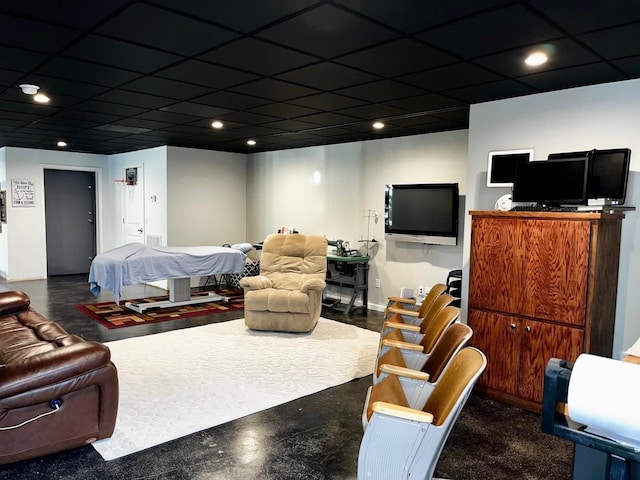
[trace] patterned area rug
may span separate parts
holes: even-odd
[[[149,323],[153,323],[189,317],[209,315],[224,312],[243,309],[244,305],[243,291],[235,289],[217,289],[212,292],[229,298],[229,301],[206,302],[197,304],[165,308],[149,309],[142,313],[138,313],[125,307],[123,300],[119,306],[113,302],[108,302],[76,305],[76,308],[109,329],[113,329]],[[145,303],[169,300],[169,295],[156,297],[128,300],[133,303]],[[192,297],[209,295],[211,291],[192,292]]]

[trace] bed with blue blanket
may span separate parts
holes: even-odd
[[[124,286],[164,280],[170,280],[170,305],[194,303],[190,301],[190,277],[203,276],[230,273],[241,273],[245,264],[246,255],[241,249],[228,247],[212,246],[174,247],[152,246],[139,243],[129,243],[98,255],[93,259],[89,274],[90,291],[97,296],[103,288],[114,292],[116,304],[120,302],[121,291]]]

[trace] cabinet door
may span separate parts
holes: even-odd
[[[519,396],[539,403],[542,402],[544,377],[546,366],[550,358],[558,358],[573,362],[583,350],[583,330],[578,328],[540,322],[532,320],[522,320],[522,323],[518,326],[523,339],[521,346],[519,386]]]
[[[575,325],[584,325],[586,310],[589,255],[590,235],[590,221],[536,220],[522,220],[521,224],[527,239],[527,244],[524,273],[524,294],[521,312],[524,316],[540,318]]]
[[[483,308],[501,312],[512,313],[519,313],[522,303],[522,290],[524,247],[526,239],[519,233],[521,221],[517,219],[495,218],[480,218],[473,218],[472,227],[470,270],[469,303],[470,307]]]
[[[483,386],[516,395],[518,391],[518,366],[521,336],[519,334],[520,319],[489,312],[469,309],[468,324],[474,332],[469,343],[482,351],[487,356],[487,368],[478,382]]]

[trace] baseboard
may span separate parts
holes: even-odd
[[[384,312],[387,305],[381,305],[375,304],[368,302],[367,305],[368,310],[380,312]],[[362,300],[357,299],[354,303],[353,308],[362,307],[363,303]],[[324,297],[328,300],[342,300],[338,297],[333,295],[327,295]],[[342,299],[344,302],[344,297]]]
[[[386,308],[386,303],[385,305],[381,305],[370,303],[368,303],[368,309],[371,310],[380,312],[384,312],[384,311]]]

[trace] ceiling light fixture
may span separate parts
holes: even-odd
[[[50,100],[50,98],[46,95],[42,93],[37,93],[39,94],[35,94],[33,98],[34,101],[40,103],[48,103]]]
[[[212,122],[211,126],[216,129],[220,129],[223,128],[223,123],[221,121],[217,121],[217,120]]]
[[[48,96],[42,93],[37,93],[40,88],[39,86],[30,84],[21,84],[19,86],[24,94],[33,95],[33,100],[39,103],[47,103],[51,100]]]
[[[67,143],[66,142],[61,140],[62,141],[58,141],[57,144],[58,147],[66,147],[67,145]]]
[[[542,52],[535,52],[531,54],[525,59],[525,63],[529,66],[538,66],[543,64],[547,62],[548,60],[548,55]]]
[[[247,145],[251,146],[255,146],[257,142],[255,140],[251,139],[246,141]]]
[[[373,124],[373,128],[379,130],[384,128],[385,126],[386,125],[382,122],[378,121],[374,123]]]
[[[35,85],[29,84],[21,84],[19,86],[24,94],[31,95],[35,95],[39,89],[40,87]]]

